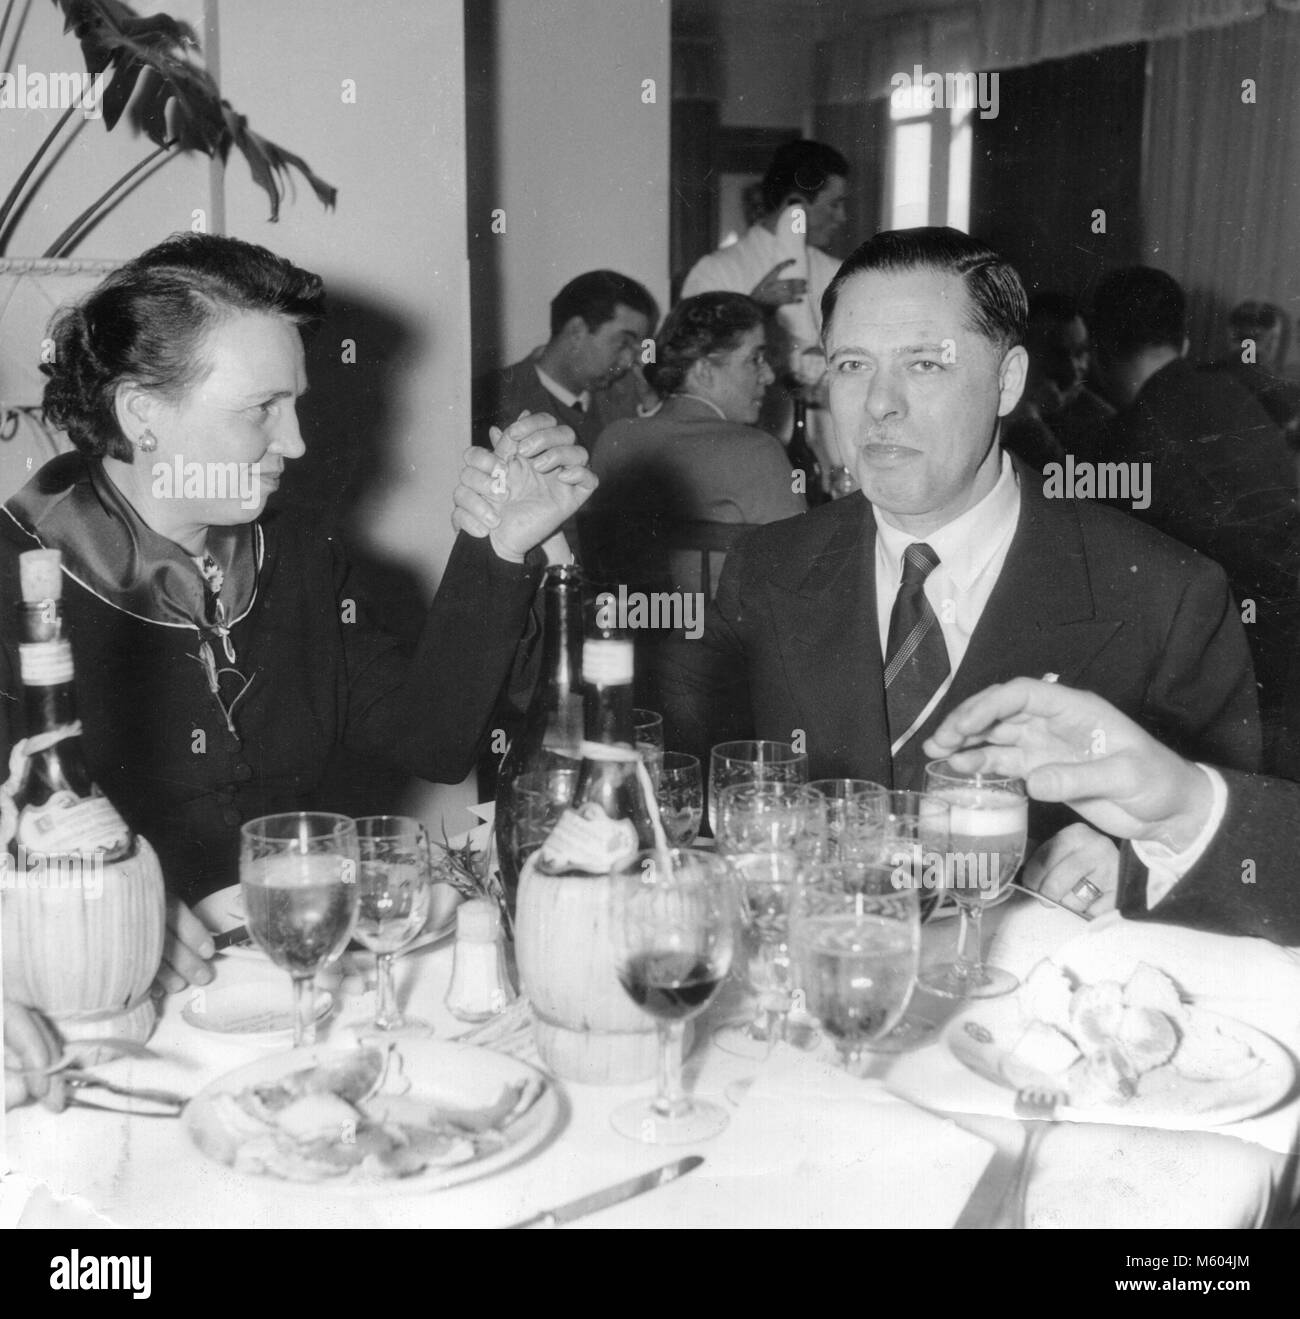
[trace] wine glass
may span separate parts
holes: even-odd
[[[376,955],[376,996],[375,1029],[390,1034],[401,1032],[428,1034],[432,1029],[427,1022],[406,1019],[395,996],[393,965],[397,952],[416,937],[427,923],[431,899],[431,863],[428,840],[423,824],[405,816],[371,816],[356,820],[359,854],[359,914],[354,936]]]
[[[793,850],[751,852],[726,858],[735,875],[746,981],[757,996],[754,1016],[746,1023],[720,1026],[712,1039],[723,1052],[740,1057],[762,1060],[787,1034],[788,1018],[793,1002],[788,916],[793,895],[800,878],[800,862]],[[808,1049],[817,1043],[815,1034],[798,1042]]]
[[[689,847],[697,837],[703,813],[703,785],[701,764],[696,756],[678,752],[664,752],[657,794],[661,820],[670,845],[677,847]]]
[[[947,761],[935,761],[925,767],[926,790],[949,803],[949,840],[943,873],[944,885],[959,907],[960,923],[956,960],[927,970],[921,979],[923,987],[942,996],[961,999],[994,997],[1012,992],[1020,982],[1012,973],[983,963],[981,924],[984,905],[998,896],[1011,881],[1023,861],[1027,840],[1028,800],[1024,779],[956,771]]]
[[[577,786],[580,763],[570,762],[524,773],[515,780],[512,791],[513,822],[507,837],[516,875],[521,875],[526,858],[547,840],[564,810],[572,805]]]
[[[645,851],[612,876],[612,933],[620,982],[638,1007],[655,1016],[660,1046],[658,1093],[654,1099],[636,1101],[616,1109],[611,1120],[616,1131],[632,1139],[655,1144],[693,1143],[716,1135],[727,1126],[727,1114],[718,1105],[686,1097],[681,1082],[682,1041],[685,1022],[701,1013],[715,996],[730,967],[733,950],[736,898],[726,863],[711,854],[680,849],[665,852]]]
[[[240,880],[250,934],[273,962],[291,973],[294,995],[294,1048],[315,1044],[314,976],[323,965],[338,958],[346,946],[358,917],[358,842],[355,821],[337,814],[297,812],[263,817],[246,822],[241,829]]]
[[[715,823],[716,850],[721,855],[734,857],[761,853],[802,851],[816,845],[820,820],[818,809],[821,798],[801,783],[779,782],[747,782],[725,787],[718,793]]]
[[[711,750],[708,790],[708,818],[711,832],[717,833],[717,803],[720,792],[726,787],[744,783],[775,782],[806,783],[809,776],[808,757],[787,742],[743,740],[717,744]]]
[[[809,842],[810,855],[817,859],[831,859],[873,851],[878,845],[889,796],[888,790],[877,783],[860,779],[840,778],[815,780],[806,786],[817,797],[812,809],[811,835]]]
[[[857,880],[871,891],[883,888],[886,881],[895,889],[909,889],[916,893],[919,920],[923,925],[937,909],[943,892],[943,869],[948,851],[949,803],[938,797],[915,790],[886,790],[875,804],[882,813],[875,851],[865,850],[842,854],[841,860],[858,860],[869,873]],[[934,1020],[908,1011],[892,1028],[869,1045],[872,1052],[905,1052],[927,1042],[937,1028]]]
[[[650,776],[651,782],[658,790],[665,748],[663,717],[659,712],[641,708],[633,708],[635,748],[640,752]]]
[[[895,886],[892,875],[882,869],[865,868],[858,860],[814,862],[805,869],[802,883],[796,889],[790,920],[790,938],[798,990],[805,1008],[833,1040],[842,1065],[850,1074],[861,1075],[866,1048],[887,1034],[902,1017],[916,982],[920,945],[920,915],[916,889]]]

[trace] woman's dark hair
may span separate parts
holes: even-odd
[[[677,304],[666,318],[655,344],[655,361],[646,367],[645,374],[652,387],[665,398],[680,389],[693,364],[704,357],[735,349],[746,332],[764,324],[763,309],[746,295],[727,292],[710,292],[685,299]]]
[[[231,238],[202,234],[173,235],[114,272],[78,304],[62,309],[52,322],[53,360],[40,366],[47,378],[43,400],[46,419],[66,431],[77,448],[89,456],[132,460],[134,450],[118,424],[114,407],[117,386],[129,381],[176,401],[212,370],[202,347],[207,334],[226,317],[248,311],[284,316],[301,327],[320,320],[325,309],[322,279],[261,247]]]

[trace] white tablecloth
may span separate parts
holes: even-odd
[[[72,1109],[57,1115],[32,1106],[8,1114],[8,1163],[42,1193],[29,1200],[22,1222],[95,1215],[124,1226],[502,1226],[693,1151],[705,1155],[706,1163],[681,1181],[584,1220],[587,1226],[884,1225],[905,1226],[993,1226],[1024,1135],[1020,1123],[973,1113],[946,1121],[888,1093],[910,1094],[928,1109],[968,1081],[940,1043],[898,1059],[882,1059],[869,1079],[856,1081],[785,1049],[763,1065],[728,1057],[705,1043],[686,1069],[695,1091],[717,1097],[734,1079],[758,1078],[725,1134],[696,1148],[641,1146],[614,1133],[607,1117],[615,1106],[651,1087],[566,1087],[569,1121],[555,1141],[525,1162],[490,1179],[436,1193],[343,1194],[323,1183],[301,1188],[240,1176],[205,1159],[191,1146],[181,1122]],[[1294,1096],[1273,1113],[1212,1134],[1058,1125],[1043,1141],[1028,1205],[1031,1225],[1251,1226],[1290,1211],[1295,1162],[1287,1156],[1300,1130],[1300,1104]],[[1123,957],[1136,948],[1144,960],[1167,967],[1190,990],[1270,1031],[1294,1051],[1300,1050],[1300,993],[1288,993],[1300,969],[1291,955],[1260,944],[1109,921],[1092,926],[1019,898],[996,916],[992,958],[1018,972],[1084,938],[1089,955]],[[194,1029],[180,1017],[185,994],[170,999],[153,1041],[159,1060],[120,1060],[96,1070],[129,1083],[165,1086],[187,1093],[268,1050]],[[465,1030],[441,1007],[452,964],[450,943],[414,953],[398,962],[399,990],[410,1012],[431,1020],[444,1040]],[[275,972],[248,959],[222,958],[217,983]],[[373,1005],[369,996],[346,996],[332,1031],[364,1018]],[[945,921],[927,929],[928,956],[948,954],[956,925]],[[73,1206],[51,1207],[51,1197],[78,1197]]]

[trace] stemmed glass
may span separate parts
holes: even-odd
[[[743,740],[714,745],[711,751],[707,806],[710,831],[716,834],[719,795],[724,788],[738,784],[779,782],[806,783],[809,776],[808,755],[796,751],[790,742]]]
[[[920,944],[920,916],[917,890],[896,887],[888,871],[842,860],[815,863],[808,867],[795,895],[790,921],[796,979],[807,1011],[834,1042],[842,1065],[852,1074],[861,1075],[864,1054],[871,1044],[886,1035],[902,1017],[916,982]]]
[[[819,809],[824,799],[799,782],[748,782],[725,787],[718,793],[714,824],[716,848],[720,855],[739,856],[759,853],[802,851],[817,846],[821,819]]]
[[[612,877],[612,932],[620,982],[637,1006],[655,1017],[659,1040],[658,1096],[621,1106],[610,1117],[616,1131],[632,1139],[655,1144],[693,1143],[716,1135],[727,1126],[727,1113],[715,1104],[686,1097],[681,1082],[682,1045],[685,1022],[701,1013],[714,998],[730,967],[734,944],[735,896],[726,862],[706,853],[674,850],[642,852]]]
[[[1023,779],[957,771],[946,761],[935,761],[925,767],[926,790],[949,803],[949,841],[943,875],[945,888],[952,893],[961,914],[956,960],[930,969],[921,977],[921,984],[930,992],[957,999],[996,997],[1013,991],[1020,982],[1012,973],[983,963],[981,923],[984,905],[998,896],[1011,881],[1023,861],[1026,848],[1028,810],[1027,789]]]
[[[868,852],[877,846],[889,798],[888,790],[874,782],[860,779],[840,778],[813,781],[806,786],[816,797],[813,813],[811,845],[816,859],[831,859]]]
[[[250,934],[276,965],[290,971],[294,994],[294,1048],[313,1045],[316,1037],[314,978],[320,968],[343,953],[358,916],[358,842],[355,821],[337,814],[296,812],[262,817],[248,822],[241,827],[240,880]]]
[[[431,863],[428,840],[423,824],[405,816],[372,816],[356,820],[359,852],[359,915],[354,936],[376,955],[376,997],[375,1028],[388,1034],[400,1032],[430,1034],[433,1028],[426,1022],[405,1018],[396,998],[393,969],[396,954],[419,934],[428,920],[431,898]]]
[[[662,767],[657,792],[661,820],[670,845],[677,847],[689,847],[697,837],[703,813],[703,790],[702,771],[699,759],[693,755],[677,752],[663,752]]]
[[[642,708],[633,708],[635,747],[640,753],[656,791],[659,786],[665,748],[663,717],[660,713]]]

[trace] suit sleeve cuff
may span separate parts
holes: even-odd
[[[1221,774],[1210,766],[1198,763],[1198,767],[1209,777],[1212,793],[1211,806],[1203,826],[1193,841],[1181,851],[1175,852],[1165,844],[1153,841],[1134,841],[1132,846],[1135,857],[1147,868],[1146,900],[1147,910],[1153,910],[1201,858],[1220,827],[1226,813],[1228,798],[1227,786]]]

